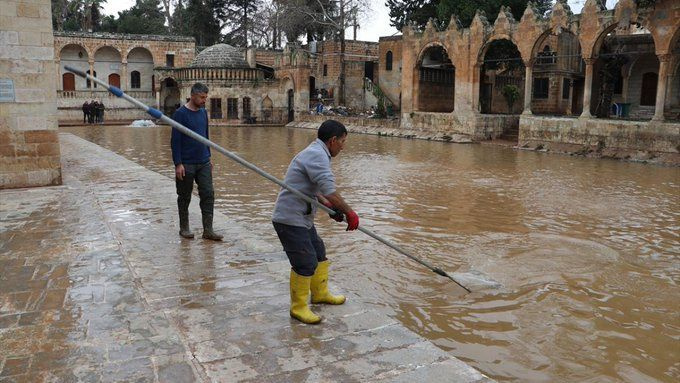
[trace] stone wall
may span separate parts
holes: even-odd
[[[206,103],[206,109],[210,117],[211,123],[224,123],[238,124],[243,123],[245,117],[244,110],[244,99],[248,97],[250,104],[250,116],[256,118],[257,123],[272,122],[281,123],[286,122],[287,100],[285,92],[281,91],[279,81],[271,81],[235,84],[228,86],[214,82],[209,81],[205,83],[210,89]],[[236,99],[237,110],[236,118],[230,118],[228,111],[228,107],[229,99]],[[221,109],[221,119],[219,111],[213,109],[214,104],[211,100],[215,100],[220,99]],[[182,87],[182,97],[188,97],[190,88],[189,86]],[[271,103],[271,108],[267,108],[270,101]],[[266,109],[269,109],[271,113],[267,114]]]
[[[385,136],[421,139],[450,142],[463,143],[469,143],[474,142],[466,135],[461,135],[451,131],[447,131],[443,129],[439,131],[434,130],[427,126],[418,126],[417,128],[407,129],[401,124],[399,119],[374,119],[358,117],[326,116],[304,114],[296,117],[296,120],[286,125],[289,127],[311,129],[317,130],[321,123],[329,119],[333,119],[343,123],[349,132]]]
[[[474,141],[497,138],[505,132],[517,127],[519,123],[519,116],[515,115],[498,115],[451,113],[421,112],[415,112],[407,114],[402,114],[401,124],[402,128],[410,131],[429,132],[430,135],[463,135]]]
[[[55,112],[56,89],[55,84],[54,43],[52,32],[51,5],[50,0],[12,1],[3,0],[0,6],[0,80],[3,84],[0,101],[0,188],[17,188],[61,184],[61,176],[60,153]]]
[[[346,40],[345,53],[346,73],[345,77],[346,105],[360,109],[364,107],[364,98],[358,100],[354,98],[363,91],[363,80],[365,76],[364,62],[374,62],[373,81],[378,81],[379,72],[378,57],[378,43],[352,40]],[[310,76],[315,77],[315,87],[319,89],[325,89],[332,93],[333,103],[337,105],[338,91],[340,83],[339,79],[340,69],[340,43],[333,41],[316,42],[316,53],[311,54],[310,67]],[[309,44],[302,49],[310,49]]]
[[[662,153],[678,153],[680,149],[680,125],[676,124],[653,121],[648,122],[603,120],[595,119],[581,119],[562,117],[550,117],[522,116],[520,121],[519,142],[520,146],[535,146],[540,145],[547,148],[554,144],[568,144],[586,148],[595,147],[600,150],[608,149],[613,150],[635,150]]]
[[[402,50],[402,36],[395,36],[393,37],[381,37],[379,41],[379,70],[380,74],[378,84],[382,90],[395,106],[398,111],[400,107],[401,93]],[[392,52],[392,70],[386,70],[386,58],[388,52]]]

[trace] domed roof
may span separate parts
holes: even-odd
[[[222,68],[245,68],[249,67],[242,51],[238,48],[225,44],[217,44],[207,48],[202,51],[195,57],[190,66],[193,67],[208,67],[213,68],[217,67]]]

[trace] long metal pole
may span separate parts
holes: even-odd
[[[67,65],[65,69],[99,84],[118,97],[126,100],[143,110],[155,118],[167,123],[184,134],[212,148],[245,167],[284,188],[303,200],[316,206],[327,213],[334,213],[333,210],[320,203],[316,200],[291,187],[280,180],[234,153],[229,151],[217,144],[196,133],[183,125],[168,117],[158,110],[148,106],[136,99],[128,95],[118,88],[110,85],[97,78],[85,73],[80,70]],[[370,230],[360,225],[359,230],[424,266],[437,274],[448,278],[468,292],[472,292],[469,289],[457,281],[440,268],[434,267],[427,262],[420,259],[412,255],[400,247],[374,233]]]

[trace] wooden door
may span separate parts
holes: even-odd
[[[108,77],[108,81],[109,85],[114,86],[118,88],[120,88],[120,76],[117,74],[110,74]]]
[[[65,91],[75,91],[75,75],[72,73],[64,73],[62,77],[62,82],[63,84],[62,89]]]

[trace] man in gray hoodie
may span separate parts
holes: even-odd
[[[308,324],[318,324],[322,319],[310,310],[307,302],[311,291],[311,303],[342,304],[346,301],[343,295],[333,296],[328,290],[328,280],[329,262],[326,258],[325,245],[318,235],[314,226],[314,216],[316,212],[316,206],[304,201],[284,188],[278,195],[272,218],[274,227],[292,266],[290,275],[291,317]],[[336,212],[330,217],[340,222],[346,217],[347,230],[356,230],[359,225],[359,217],[344,200],[336,189],[335,179],[330,167],[331,158],[336,156],[343,150],[347,136],[347,130],[339,121],[327,120],[318,129],[317,139],[294,157],[289,166],[284,181],[289,186],[322,203]]]

